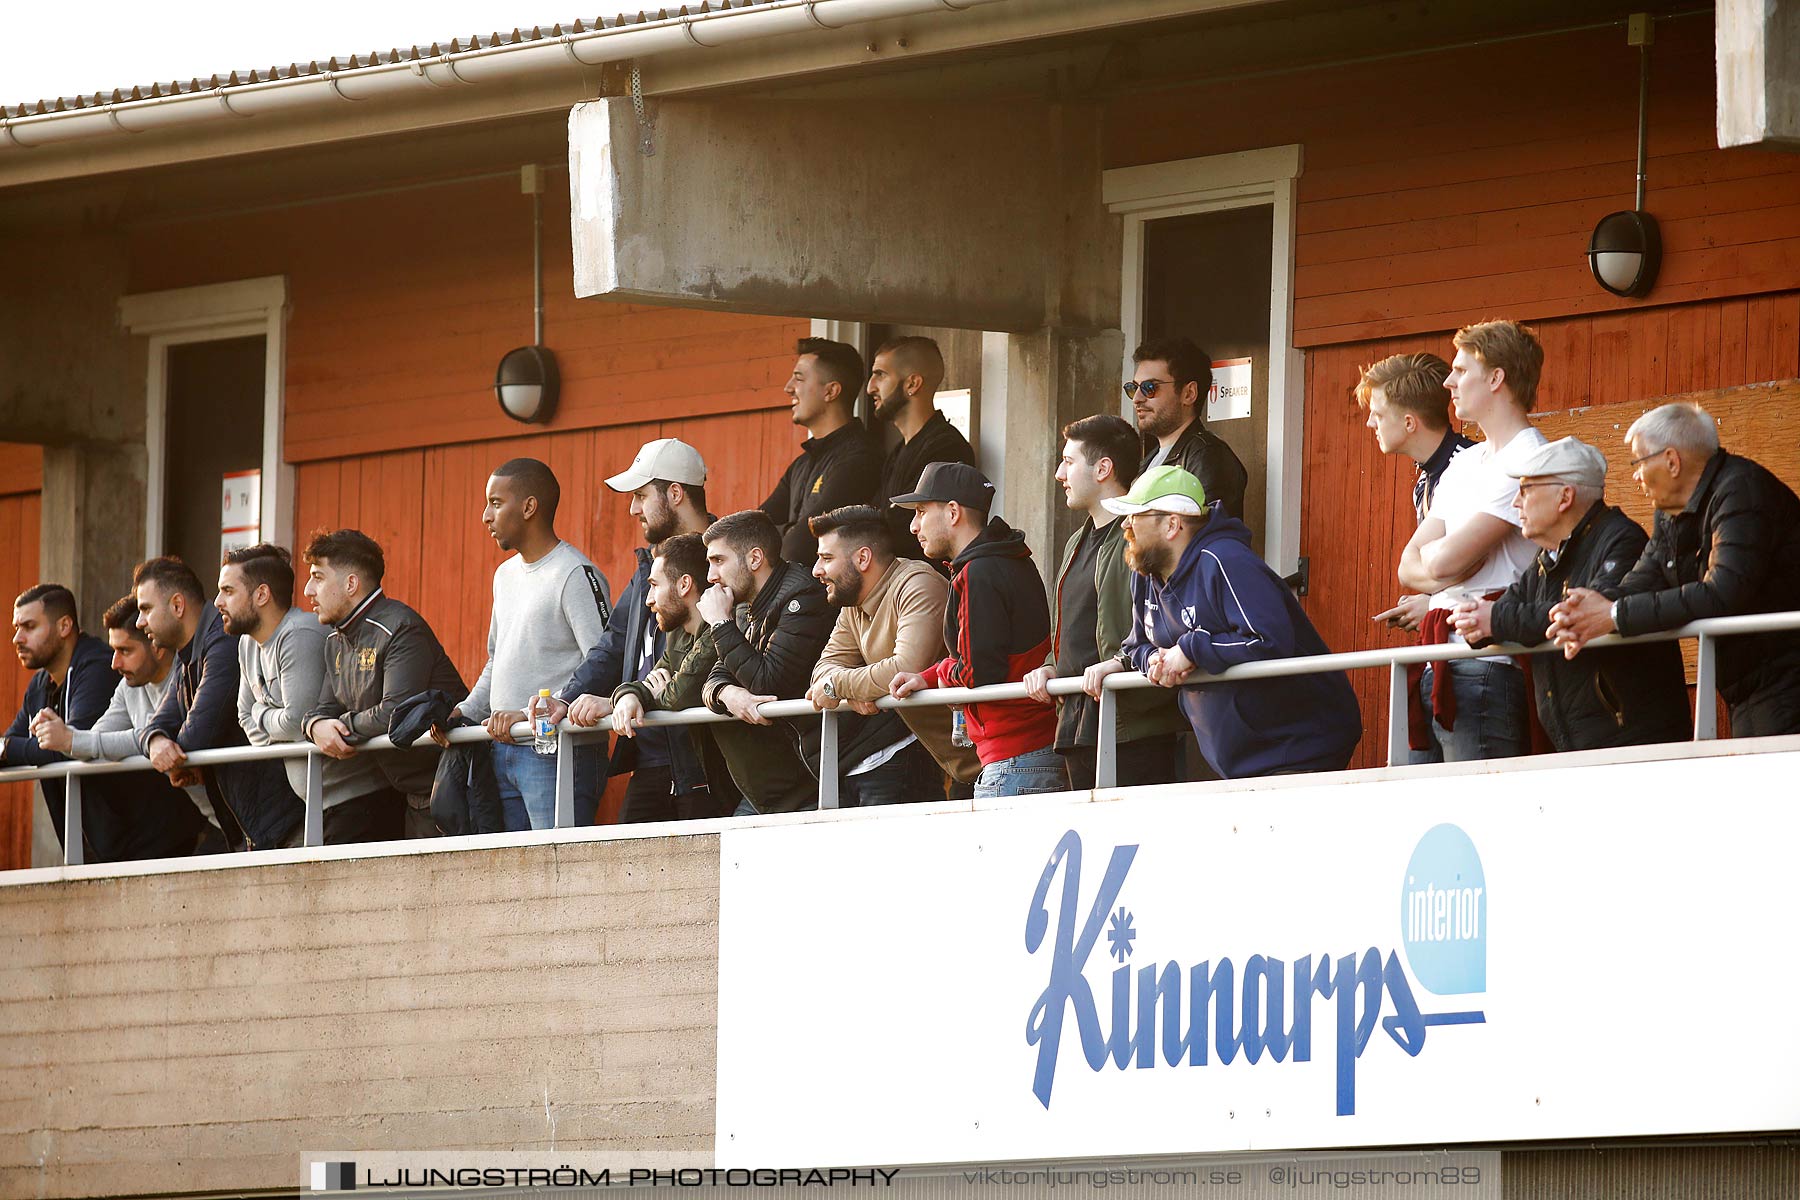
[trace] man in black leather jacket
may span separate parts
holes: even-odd
[[[1635,478],[1657,507],[1654,531],[1638,562],[1620,583],[1616,601],[1588,589],[1575,589],[1553,612],[1553,635],[1571,656],[1589,639],[1614,631],[1629,635],[1674,628],[1704,618],[1800,609],[1800,496],[1760,464],[1720,450],[1714,418],[1695,405],[1672,402],[1643,415],[1627,432]],[[1718,690],[1729,706],[1733,736],[1761,736],[1800,732],[1800,630],[1727,637],[1718,642]]]

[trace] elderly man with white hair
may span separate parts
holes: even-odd
[[[1495,642],[1537,646],[1547,642],[1551,610],[1570,589],[1586,588],[1608,597],[1617,595],[1619,583],[1638,560],[1648,539],[1642,527],[1604,500],[1606,460],[1598,449],[1571,437],[1541,445],[1515,442],[1496,458],[1496,466],[1519,483],[1514,501],[1524,536],[1540,548],[1535,559],[1498,599],[1464,601],[1456,610],[1455,625],[1471,645]],[[1539,721],[1558,751],[1683,740],[1689,735],[1689,710],[1681,656],[1676,642],[1661,642],[1637,646],[1600,648],[1568,661],[1553,653],[1530,657],[1530,679]]]
[[[1619,584],[1617,599],[1587,588],[1575,589],[1552,610],[1551,634],[1571,660],[1590,639],[1612,632],[1632,635],[1674,628],[1698,619],[1800,609],[1800,497],[1762,465],[1720,449],[1714,419],[1695,404],[1673,403],[1656,408],[1635,421],[1626,434],[1635,479],[1657,508],[1653,535],[1637,563]],[[1760,736],[1800,732],[1800,631],[1733,636],[1719,641],[1718,688],[1729,706],[1733,736]]]

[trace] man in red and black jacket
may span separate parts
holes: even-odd
[[[931,687],[974,687],[1022,681],[1027,673],[1044,662],[1050,642],[1050,618],[1045,590],[1022,534],[989,513],[993,505],[994,487],[974,466],[936,461],[925,467],[914,492],[891,498],[892,504],[915,510],[911,529],[928,558],[949,561],[952,587],[945,617],[945,642],[950,655],[922,672],[896,674],[889,690],[898,698]],[[1063,761],[1054,749],[1055,711],[1027,699],[969,704],[965,713],[966,728],[983,766],[974,788],[976,797],[1007,796],[1068,790]]]

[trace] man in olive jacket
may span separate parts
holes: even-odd
[[[646,602],[664,638],[664,651],[643,680],[625,680],[613,691],[610,721],[616,734],[635,740],[649,711],[676,711],[700,707],[702,687],[718,659],[712,632],[699,613],[698,600],[705,586],[708,566],[701,535],[689,533],[670,537],[656,546],[647,580]],[[686,756],[703,766],[704,783],[678,792],[672,779],[668,802],[658,805],[639,805],[635,813],[621,815],[621,820],[683,820],[730,816],[741,799],[711,730],[706,726],[675,727],[668,731]]]
[[[1053,592],[1055,601],[1050,655],[1024,679],[1029,697],[1059,708],[1055,747],[1064,757],[1074,789],[1083,790],[1095,787],[1099,681],[1089,693],[1052,697],[1045,686],[1053,678],[1085,676],[1089,667],[1115,659],[1132,626],[1131,571],[1125,561],[1122,521],[1100,504],[1102,499],[1122,497],[1137,474],[1141,450],[1137,432],[1117,415],[1098,414],[1065,425],[1063,455],[1055,476],[1064,491],[1067,506],[1086,518],[1066,545]],[[1127,786],[1173,783],[1183,778],[1182,734],[1188,726],[1171,692],[1158,688],[1118,692],[1116,785]]]
[[[707,622],[719,657],[702,688],[702,701],[714,711],[737,717],[736,721],[715,726],[713,732],[744,801],[737,810],[740,816],[817,808],[818,784],[799,754],[797,735],[786,720],[763,717],[757,707],[771,700],[803,696],[811,669],[830,635],[832,619],[825,592],[801,563],[784,561],[780,555],[781,537],[773,521],[761,510],[748,510],[721,518],[704,532],[710,586],[699,602],[700,615]]]
[[[1598,450],[1572,437],[1541,445],[1515,441],[1496,461],[1502,472],[1520,481],[1515,502],[1524,535],[1541,548],[1534,562],[1496,600],[1467,600],[1457,608],[1454,623],[1470,645],[1498,642],[1537,647],[1546,642],[1551,610],[1569,589],[1581,586],[1611,596],[1648,541],[1645,531],[1620,510],[1604,503],[1606,460]],[[1675,641],[1596,649],[1567,661],[1558,652],[1529,656],[1529,675],[1540,723],[1556,749],[1562,751],[1685,740],[1690,734],[1688,701],[1680,649]]]
[[[1800,497],[1762,465],[1719,449],[1716,421],[1697,405],[1676,403],[1659,406],[1636,421],[1626,433],[1636,479],[1657,508],[1654,531],[1640,559],[1620,583],[1616,601],[1591,589],[1576,589],[1552,612],[1554,636],[1569,656],[1577,653],[1588,639],[1616,631],[1627,636],[1673,628],[1708,617],[1800,610]],[[1722,637],[1718,645],[1718,690],[1729,706],[1732,736],[1763,736],[1800,732],[1800,631]]]

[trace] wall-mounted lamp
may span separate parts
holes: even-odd
[[[1639,297],[1647,295],[1654,285],[1661,263],[1661,238],[1656,219],[1644,210],[1647,178],[1647,113],[1649,78],[1649,47],[1653,40],[1653,22],[1649,13],[1633,13],[1628,19],[1628,44],[1640,48],[1640,82],[1635,209],[1613,212],[1603,217],[1592,232],[1588,253],[1590,269],[1597,282],[1608,291],[1618,296]]]
[[[525,423],[545,423],[553,414],[557,398],[559,379],[555,358],[545,347],[533,345],[516,348],[502,357],[496,372],[494,387],[499,404],[509,417]]]
[[[496,371],[494,390],[498,403],[507,416],[525,423],[545,423],[554,415],[559,389],[559,375],[554,355],[543,344],[543,326],[541,220],[542,169],[534,164],[521,168],[521,192],[533,196],[533,234],[534,344],[509,351],[501,360]]]

